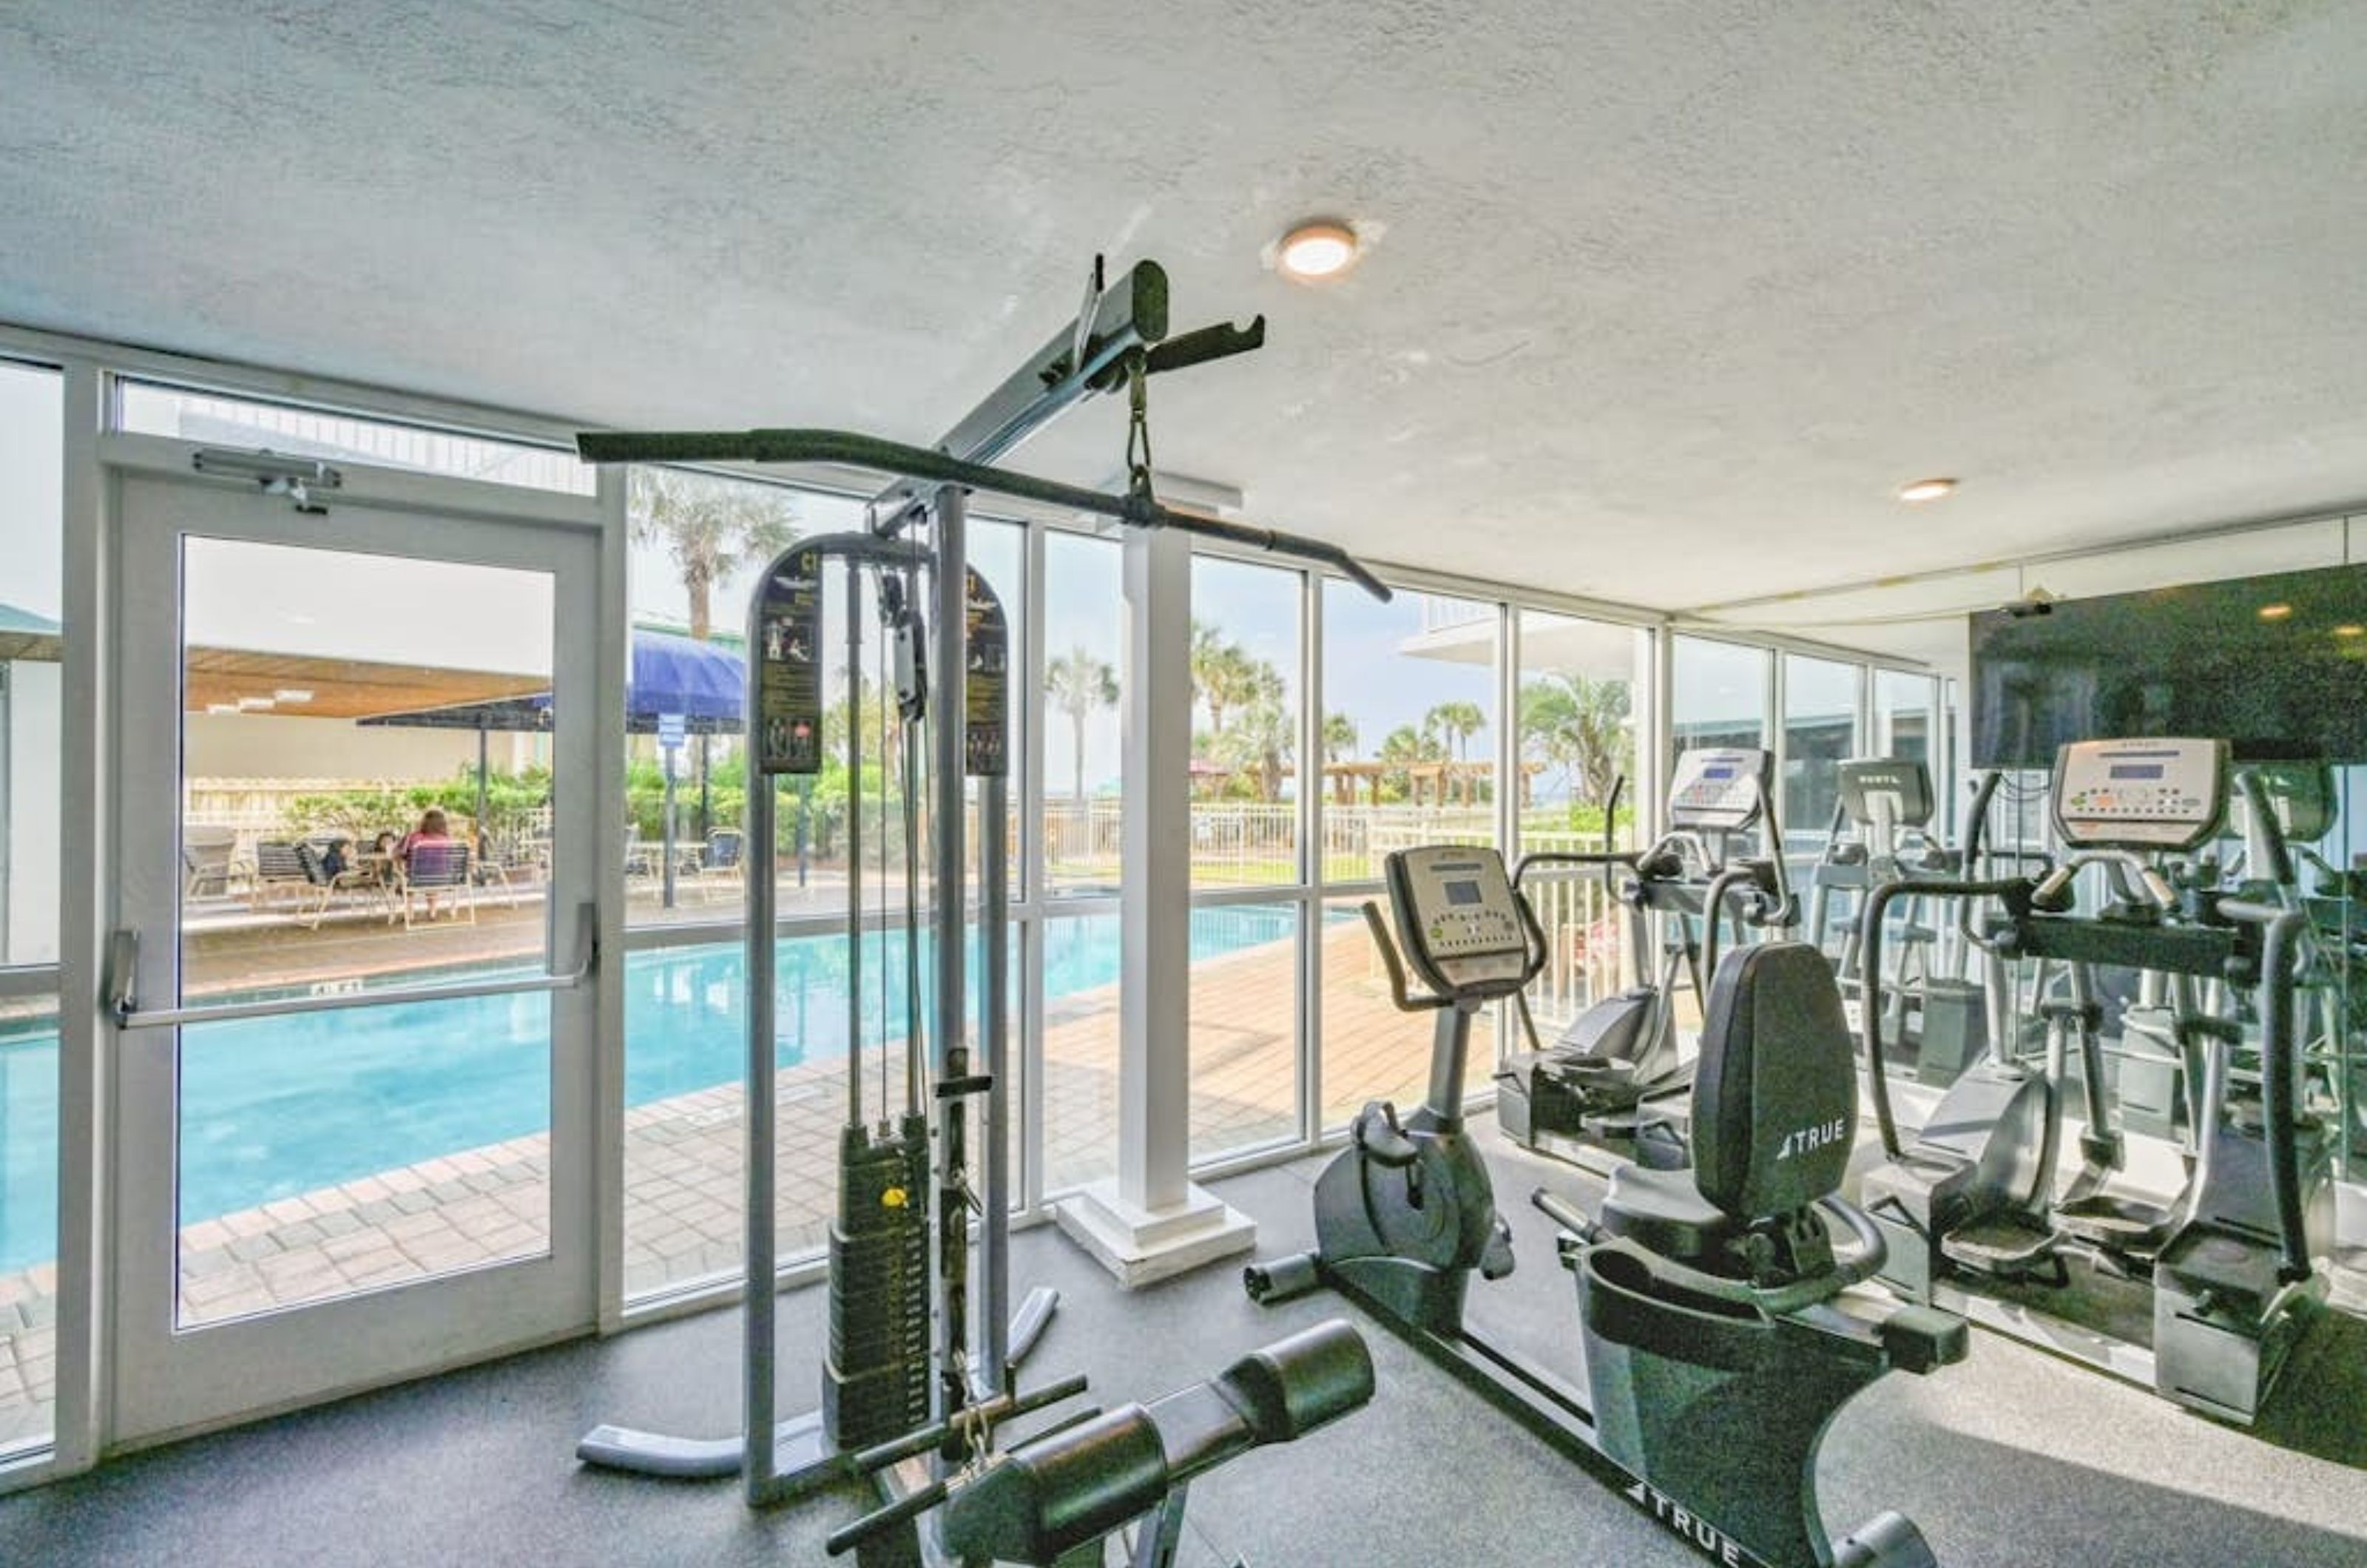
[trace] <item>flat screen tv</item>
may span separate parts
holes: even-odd
[[[2018,607],[1971,615],[1972,764],[1976,767],[2050,767],[2058,746],[2074,739],[2180,736],[2227,739],[2237,761],[2322,761],[2336,764],[2367,762],[2367,565],[2261,576],[2055,603],[2043,614]]]

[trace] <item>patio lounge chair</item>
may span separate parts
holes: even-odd
[[[184,897],[227,895],[237,867],[233,859],[237,837],[235,829],[191,825],[183,829],[181,852],[184,873]]]
[[[459,908],[465,902],[470,922],[475,923],[477,916],[470,874],[470,857],[466,843],[456,840],[436,840],[413,845],[401,886],[402,919],[407,930],[414,924],[414,913],[418,901],[425,901],[432,919],[436,897],[448,897],[456,919]]]

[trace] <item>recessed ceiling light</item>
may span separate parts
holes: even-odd
[[[293,704],[309,703],[312,698],[313,693],[308,689],[283,688],[275,691],[274,697],[277,702]]]
[[[1327,220],[1303,223],[1284,236],[1277,250],[1277,265],[1285,275],[1307,282],[1335,276],[1349,268],[1358,257],[1357,234],[1344,223]]]
[[[2337,637],[2347,638],[2354,638],[2367,634],[2367,626],[2357,624],[2343,624],[2333,627],[2333,633]]]
[[[1901,486],[1896,496],[1900,502],[1911,504],[1927,502],[1946,497],[1955,490],[1959,481],[1952,478],[1929,478]]]
[[[2293,613],[2293,608],[2289,604],[2276,603],[2261,606],[2258,612],[2259,617],[2266,621],[2280,621],[2290,617]]]

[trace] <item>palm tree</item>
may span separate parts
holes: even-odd
[[[1358,738],[1356,726],[1347,715],[1333,712],[1325,717],[1320,737],[1326,763],[1342,761],[1352,757],[1357,745]]]
[[[716,586],[747,565],[767,560],[798,536],[788,493],[773,487],[643,465],[630,468],[628,506],[633,542],[663,544],[675,561],[688,599],[689,636],[702,641],[711,637],[712,595]]]
[[[1442,733],[1454,750],[1458,761],[1466,760],[1466,741],[1486,726],[1485,714],[1478,704],[1467,701],[1450,701],[1434,705],[1424,717],[1423,726],[1425,731],[1434,729]]]
[[[1188,666],[1195,700],[1210,704],[1213,729],[1218,731],[1222,728],[1220,705],[1209,696],[1212,689],[1221,678],[1220,668],[1231,649],[1216,626],[1194,617],[1192,621]]]
[[[1070,718],[1074,743],[1073,797],[1080,806],[1084,802],[1084,732],[1087,720],[1096,709],[1116,706],[1121,694],[1113,665],[1095,658],[1081,644],[1069,654],[1053,658],[1046,668],[1046,692],[1053,705]]]
[[[1405,764],[1438,761],[1442,753],[1436,736],[1426,728],[1419,731],[1412,725],[1400,725],[1386,737],[1377,750],[1377,761],[1394,766],[1379,779],[1379,792],[1387,792],[1402,801],[1411,791],[1411,781]]]
[[[1524,684],[1520,692],[1520,722],[1525,746],[1567,770],[1588,799],[1605,802],[1617,777],[1632,770],[1632,688],[1628,682],[1612,679],[1595,679],[1580,672],[1555,671]]]
[[[1271,804],[1280,799],[1283,770],[1295,752],[1296,725],[1282,705],[1278,682],[1273,694],[1263,695],[1240,710],[1233,728],[1215,740],[1216,760],[1229,767],[1252,773],[1262,801]]]
[[[1209,709],[1212,730],[1222,734],[1227,711],[1235,710],[1272,695],[1279,697],[1281,678],[1270,664],[1251,656],[1236,645],[1225,645],[1209,665],[1201,696]]]

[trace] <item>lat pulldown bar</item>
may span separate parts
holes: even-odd
[[[1222,521],[1171,509],[1148,496],[1113,494],[954,457],[937,451],[854,433],[820,429],[772,429],[730,432],[585,433],[578,436],[578,450],[586,462],[687,464],[731,461],[757,463],[836,463],[1021,498],[1111,518],[1136,528],[1166,527],[1259,550],[1314,561],[1338,570],[1382,603],[1391,600],[1391,591],[1339,546],[1283,531]]]

